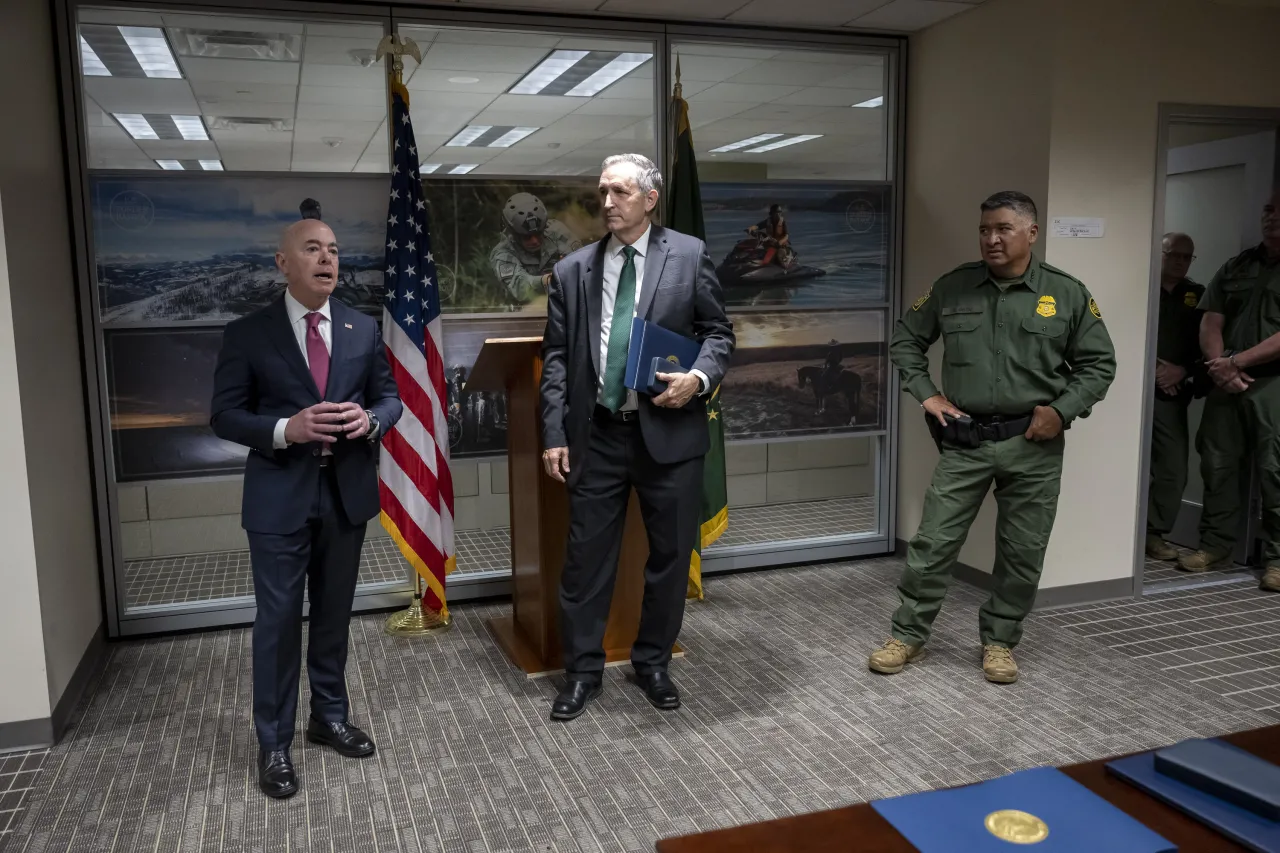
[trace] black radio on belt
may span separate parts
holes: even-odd
[[[1032,420],[1032,415],[1002,416],[998,415],[976,418],[966,415],[958,417],[945,413],[946,425],[940,424],[936,418],[926,412],[926,423],[940,453],[945,445],[961,449],[977,449],[983,441],[1003,441],[1025,434]]]

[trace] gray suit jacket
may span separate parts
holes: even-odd
[[[543,368],[541,386],[544,447],[569,447],[571,484],[581,476],[598,388],[604,260],[608,237],[568,255],[555,266],[548,292],[548,316],[543,345]],[[706,374],[713,390],[726,374],[735,343],[731,322],[726,315],[721,288],[703,241],[657,225],[651,229],[637,316],[702,343],[700,353],[692,367]],[[644,394],[639,396],[639,418],[646,447],[657,463],[671,464],[704,455],[710,447],[704,396],[696,396],[682,409],[657,408]]]

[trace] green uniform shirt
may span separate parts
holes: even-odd
[[[1157,389],[1155,394],[1162,399],[1176,399],[1190,402],[1193,390],[1193,379],[1200,371],[1199,326],[1203,311],[1198,307],[1206,289],[1192,280],[1184,278],[1168,291],[1161,287],[1160,292],[1157,349],[1157,357],[1187,370],[1188,378],[1180,387],[1177,397],[1170,397]]]
[[[1095,301],[1081,282],[1062,271],[1034,259],[1024,275],[1014,282],[997,283],[983,262],[965,264],[943,277],[898,320],[889,351],[905,389],[921,402],[939,392],[929,374],[928,348],[944,335],[942,380],[944,395],[963,412],[976,416],[1028,414],[1038,405],[1052,405],[1066,423],[1088,414],[1092,406],[1103,398],[1117,371],[1114,348]]]
[[[1214,276],[1205,292],[1200,304],[1202,311],[1225,315],[1223,340],[1225,349],[1238,352],[1251,348],[1280,331],[1280,260],[1269,258],[1265,246],[1259,245],[1229,260]]]
[[[526,252],[515,238],[506,236],[491,250],[489,260],[492,268],[514,302],[524,305],[545,292],[541,276],[550,272],[558,261],[582,246],[581,241],[558,220],[550,219],[544,229],[541,249],[535,253]]]

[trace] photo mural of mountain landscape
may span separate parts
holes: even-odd
[[[381,311],[387,183],[385,176],[269,177],[240,178],[197,174],[187,177],[92,177],[91,182],[99,307],[104,325],[229,321],[266,305],[283,291],[283,281],[273,260],[281,230],[301,216],[300,208],[307,200],[318,202],[323,219],[332,227],[339,242],[340,278],[336,296],[352,307],[378,317]]]

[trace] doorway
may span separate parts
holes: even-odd
[[[1161,108],[1159,164],[1152,245],[1152,267],[1148,343],[1151,398],[1147,400],[1144,445],[1145,482],[1168,482],[1169,446],[1157,439],[1155,390],[1156,356],[1161,334],[1171,335],[1169,300],[1174,296],[1179,303],[1186,287],[1174,284],[1178,259],[1191,255],[1185,278],[1206,287],[1224,262],[1261,241],[1260,214],[1280,173],[1277,164],[1280,111],[1209,107],[1167,106]],[[1178,502],[1157,511],[1159,486],[1153,486],[1144,497],[1140,541],[1147,539],[1149,517],[1164,541],[1185,558],[1199,547],[1204,488],[1196,442],[1210,382],[1206,381],[1182,402],[1188,439],[1185,486]],[[1200,573],[1181,569],[1177,558],[1159,559],[1144,551],[1138,578],[1143,593],[1206,584],[1250,582],[1260,523],[1256,481],[1250,469],[1242,479],[1246,484],[1234,550],[1228,561]],[[1189,242],[1177,237],[1172,248],[1165,235],[1187,235]],[[1191,350],[1198,354],[1198,344],[1190,343]],[[1167,422],[1170,406],[1162,407]]]

